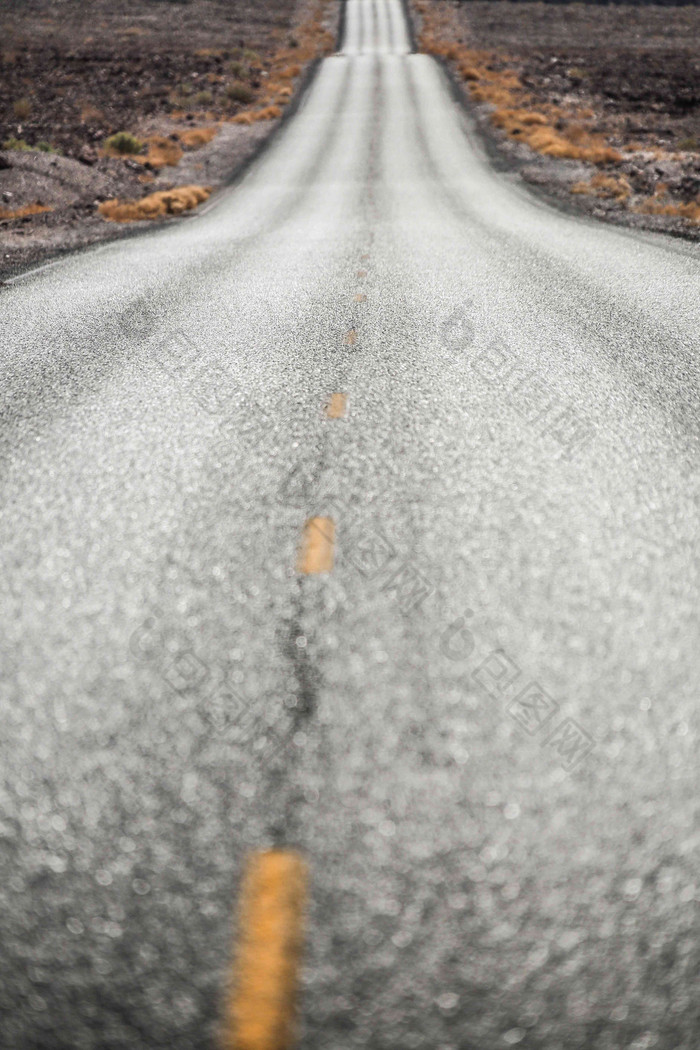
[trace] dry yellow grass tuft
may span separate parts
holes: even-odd
[[[248,125],[261,120],[271,120],[281,117],[282,111],[279,105],[275,104],[271,104],[255,111],[244,111],[229,119],[230,123],[238,123]]]
[[[590,195],[605,199],[613,199],[623,202],[629,199],[631,191],[630,183],[625,176],[605,175],[599,172],[589,180],[576,182],[571,188],[570,192],[574,194]]]
[[[98,210],[104,219],[115,222],[126,222],[151,220],[171,215],[177,215],[197,207],[197,205],[207,200],[211,193],[211,187],[191,185],[173,188],[172,190],[160,191],[136,201],[121,201],[115,199],[104,202],[98,206]]]
[[[265,97],[257,102],[258,109],[246,109],[229,118],[229,122],[249,125],[260,120],[269,120],[279,118],[282,113],[281,107],[287,104],[292,94],[291,82],[299,77],[305,64],[315,58],[330,54],[334,49],[335,43],[333,34],[323,27],[325,8],[324,0],[319,0],[309,17],[298,28],[295,35],[295,46],[280,49],[273,56],[268,69],[269,75]],[[244,52],[242,56],[249,65],[253,64],[250,53]]]
[[[678,203],[670,199],[666,185],[660,183],[652,197],[648,198],[633,208],[634,211],[643,214],[683,218],[694,224],[700,224],[700,196],[694,201],[686,203]]]
[[[490,52],[471,49],[464,44],[450,39],[454,32],[449,20],[449,12],[441,5],[433,5],[424,0],[417,0],[416,6],[422,18],[422,30],[419,41],[421,49],[456,64],[458,73],[465,82],[473,100],[493,106],[491,121],[511,138],[524,143],[534,151],[553,157],[586,161],[598,165],[618,164],[622,158],[618,150],[611,147],[601,135],[595,134],[585,126],[595,118],[590,108],[572,113],[551,105],[534,109],[532,97],[524,88],[517,74],[511,67],[507,56]]]
[[[219,130],[219,125],[196,128],[190,128],[179,130],[175,132],[180,143],[188,149],[198,149],[209,143],[215,137]]]
[[[282,79],[293,79],[299,76],[301,72],[301,66],[297,63],[283,67],[276,72],[276,76]]]
[[[269,104],[253,114],[254,120],[268,120],[280,118],[283,112],[278,105]]]
[[[143,159],[143,163],[148,163],[154,168],[160,168],[166,166],[177,166],[183,155],[183,151],[180,145],[173,139],[158,135],[152,135],[147,140],[148,150],[146,155]]]
[[[12,210],[0,206],[0,220],[18,219],[33,215],[52,211],[53,209],[38,203],[34,203]]]

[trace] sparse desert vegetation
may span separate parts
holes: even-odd
[[[118,222],[145,221],[168,215],[177,215],[194,208],[199,204],[207,200],[211,193],[211,188],[194,185],[177,187],[170,190],[157,192],[135,201],[121,201],[117,199],[109,200],[100,204],[98,209],[100,214],[108,221]]]
[[[585,209],[623,222],[696,235],[700,206],[700,8],[687,6],[532,3],[503,0],[413,0],[420,47],[445,61],[473,104],[481,127],[525,178],[563,199],[580,202]]]
[[[0,206],[0,219],[4,220],[11,219],[21,219],[40,214],[50,211],[51,209],[40,203],[36,202],[14,209],[7,208]]]
[[[223,181],[253,150],[283,113],[310,62],[334,49],[339,15],[339,0],[269,0],[263,5],[250,5],[241,0],[92,0],[88,8],[81,0],[33,0],[31,5],[9,0],[0,14],[0,167],[2,263],[37,257],[47,250],[114,236],[118,223],[167,219],[192,209]]]
[[[117,155],[130,155],[140,153],[143,147],[143,143],[129,132],[120,131],[108,137],[105,141],[104,146],[105,150]]]

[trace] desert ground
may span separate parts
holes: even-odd
[[[33,3],[5,5],[0,20],[0,209],[1,273],[57,252],[126,233],[128,222],[165,221],[197,206],[234,174],[272,130],[297,92],[311,63],[335,45],[339,7],[335,0],[270,0],[262,5],[240,0],[195,0],[189,3],[125,0],[120,3],[39,0]]]

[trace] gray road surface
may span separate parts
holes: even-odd
[[[700,1045],[698,822],[698,515],[700,259],[696,245],[611,229],[549,209],[489,165],[438,64],[410,50],[399,0],[348,0],[343,50],[323,62],[299,111],[237,186],[202,214],[140,237],[67,258],[2,288],[2,645],[0,849],[0,1045],[6,1050],[195,1050],[211,1047],[231,954],[236,891],[248,852],[279,842],[305,851],[312,877],[300,1040],[306,1050],[493,1050],[514,1045],[545,1050],[690,1050]],[[331,575],[301,576],[294,566],[303,523],[316,514],[336,520],[336,562]],[[348,394],[347,418],[329,420],[323,408],[334,391]]]

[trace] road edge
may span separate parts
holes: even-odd
[[[217,206],[224,196],[240,183],[255,163],[260,159],[276,140],[288,123],[300,109],[326,56],[318,56],[310,61],[303,72],[293,97],[267,135],[256,144],[248,155],[232,168],[230,172],[204,205],[193,211],[144,226],[137,225],[113,229],[95,242],[66,248],[49,249],[40,259],[35,259],[4,273],[0,258],[0,294],[3,287],[11,286],[14,282],[58,263],[64,259],[104,249],[116,243],[138,237],[145,237],[201,218]],[[340,0],[340,6],[335,46],[336,54],[339,49],[345,24],[347,0]]]

